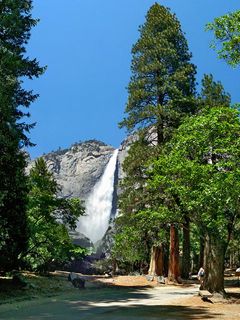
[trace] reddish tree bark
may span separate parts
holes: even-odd
[[[179,282],[180,282],[180,276],[179,257],[179,241],[178,230],[177,228],[173,223],[170,227],[170,248],[169,263],[168,278],[170,281]]]

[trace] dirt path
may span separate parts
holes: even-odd
[[[15,320],[33,320],[62,319],[66,320],[70,319],[103,320],[149,320],[190,319],[194,320],[209,319],[239,320],[240,310],[240,287],[228,287],[228,291],[232,292],[236,295],[236,299],[231,301],[215,300],[213,304],[202,301],[197,294],[199,285],[195,283],[182,285],[159,285],[156,281],[148,282],[144,276],[122,276],[111,278],[107,278],[100,276],[84,276],[86,280],[86,289],[80,290],[76,289],[66,280],[67,276],[61,272],[61,277],[54,280],[53,276],[44,283],[44,278],[37,278],[38,282],[35,282],[36,290],[32,292],[33,296],[29,295],[29,299],[17,302],[11,299],[8,303],[0,304],[0,320],[14,319]],[[34,292],[38,293],[40,283],[45,284],[41,288],[50,295],[41,298],[37,297]],[[55,284],[53,292],[49,289]],[[56,288],[55,296],[52,295]]]
[[[178,287],[133,288],[121,287],[122,288],[114,287],[90,289],[83,290],[67,296],[59,296],[55,298],[43,299],[32,302],[24,302],[14,305],[6,305],[0,308],[0,319],[34,320],[49,319],[53,320],[58,319],[69,319],[73,320],[78,319],[114,320],[123,319],[136,319],[140,320],[151,319],[201,319],[200,316],[206,318],[207,313],[203,310],[192,310],[192,308],[183,307],[179,305],[172,305],[176,299],[187,298],[197,294],[197,286],[191,286],[186,288]]]

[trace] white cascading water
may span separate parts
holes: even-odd
[[[114,152],[108,163],[104,172],[100,180],[96,184],[93,189],[93,190],[88,198],[85,203],[86,212],[84,213],[87,215],[80,218],[78,224],[78,231],[82,233],[90,239],[94,243],[99,240],[103,237],[108,227],[112,208],[113,195],[114,187],[114,180],[116,165],[117,161],[118,149],[114,151]]]

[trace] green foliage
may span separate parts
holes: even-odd
[[[236,67],[240,62],[240,10],[236,10],[238,11],[233,12],[214,19],[214,23],[208,23],[206,29],[214,32],[215,39],[211,46],[218,52],[218,57],[225,60],[230,66]]]
[[[163,220],[160,213],[146,208],[145,210],[139,211],[134,214],[126,215],[128,214],[123,214],[119,216],[116,222],[117,233],[115,239],[115,243],[113,251],[115,254],[116,258],[121,259],[125,261],[131,262],[138,261],[147,261],[149,257],[148,255],[152,245],[157,245],[161,243],[165,242],[165,231],[160,228],[164,226]]]
[[[190,63],[191,55],[188,50],[187,42],[181,29],[180,24],[175,15],[170,12],[170,10],[156,3],[150,9],[147,14],[145,24],[139,28],[140,38],[133,47],[132,52],[132,76],[128,88],[129,96],[125,111],[127,116],[120,124],[121,127],[125,126],[129,130],[154,126],[156,129],[158,142],[163,141],[169,134],[170,129],[177,124],[183,113],[187,113],[193,110],[193,98],[195,87],[195,66]]]
[[[29,113],[24,111],[38,97],[30,90],[25,90],[22,85],[24,77],[30,78],[37,77],[43,73],[44,69],[40,67],[35,59],[32,60],[26,57],[26,51],[25,47],[30,37],[30,30],[38,22],[31,17],[32,1],[28,0],[5,0],[0,2],[0,117],[1,121],[0,126],[0,179],[1,181],[0,190],[0,257],[1,269],[6,271],[19,268],[20,263],[19,256],[26,248],[28,236],[26,218],[26,212],[27,184],[24,170],[26,165],[25,156],[21,148],[31,144],[27,134],[33,125],[25,122],[23,117],[29,117]]]
[[[200,261],[200,254],[201,254],[200,250],[201,242],[204,246],[204,235],[202,238],[201,228],[199,228],[199,224],[195,223],[191,223],[190,226],[190,250],[191,258],[193,262],[193,272],[195,272],[197,273],[199,269],[199,267],[202,261]]]
[[[240,154],[239,148],[240,144],[240,125],[238,112],[228,107],[214,108],[204,110],[200,115],[189,118],[181,125],[173,139],[166,147],[165,154],[154,163],[153,176],[149,183],[152,188],[165,190],[166,198],[171,199],[172,195],[177,195],[180,206],[184,207],[185,211],[189,212],[192,220],[207,231],[219,235],[223,241],[227,242],[228,237],[233,228],[235,220],[239,218],[240,166],[239,158]],[[168,206],[168,202],[164,203]]]
[[[73,246],[68,234],[68,228],[75,228],[78,217],[84,213],[84,210],[79,199],[65,199],[57,197],[60,190],[52,174],[47,169],[46,164],[43,158],[38,158],[35,163],[35,166],[31,169],[29,179],[29,186],[30,188],[28,206],[28,220],[30,236],[28,252],[25,257],[25,261],[32,270],[47,269],[51,264],[62,263],[72,257],[81,257],[84,253],[84,249]]]
[[[240,245],[240,218],[235,224],[234,229],[231,235],[227,253],[226,252],[226,257],[230,268],[238,268],[240,264],[240,253],[239,249]]]
[[[69,252],[71,259],[75,259],[80,260],[84,258],[88,253],[89,255],[89,253],[88,249],[80,247],[76,245],[73,245],[71,249],[70,248]]]
[[[112,254],[113,256],[117,258],[117,260],[127,262],[133,263],[137,261],[146,261],[148,257],[147,255],[148,253],[148,248],[141,243],[140,238],[142,241],[143,234],[136,227],[126,225],[123,229],[122,227],[121,233],[118,233],[115,238],[114,248]]]
[[[26,217],[27,191],[28,193],[27,183],[24,171],[25,161],[24,155],[21,152],[17,151],[17,147],[12,147],[8,146],[5,150],[12,153],[7,154],[7,153],[0,154],[0,233],[0,260],[1,270],[6,271],[17,270],[20,264],[19,257],[20,253],[26,250],[27,244],[28,234]],[[13,154],[15,154],[14,161],[12,158]]]
[[[114,246],[113,253],[116,257],[118,261],[133,263],[136,261],[147,261],[150,248],[156,239],[156,235],[159,230],[159,226],[153,216],[144,213],[153,201],[154,201],[153,196],[146,188],[147,174],[146,160],[151,156],[155,149],[148,146],[148,144],[143,140],[139,139],[131,145],[128,155],[123,164],[123,168],[126,175],[120,185],[122,192],[119,197],[119,205],[121,212],[116,221],[116,229],[117,233]]]
[[[223,274],[225,253],[235,227],[235,223],[240,220],[239,200],[240,186],[240,129],[239,114],[237,110],[226,107],[203,108],[200,113],[185,120],[177,130],[170,142],[166,144],[160,157],[151,164],[150,170],[152,174],[149,180],[149,187],[156,192],[160,189],[164,196],[165,200],[163,204],[170,213],[174,207],[181,213],[187,214],[191,222],[197,225],[200,235],[204,237],[204,258],[206,271],[205,288],[211,292],[224,292]]]
[[[159,146],[165,143],[170,137],[174,128],[177,127],[183,115],[194,110],[193,99],[195,90],[194,86],[195,80],[195,68],[190,62],[191,55],[188,51],[187,42],[180,28],[180,24],[174,15],[167,9],[155,3],[148,11],[145,24],[140,29],[140,37],[132,50],[133,57],[132,62],[132,76],[128,88],[129,96],[126,108],[127,117],[119,124],[124,126],[130,131],[137,128],[136,140],[131,146],[123,165],[125,176],[121,184],[122,193],[120,197],[120,206],[121,214],[117,220],[117,232],[114,251],[117,258],[130,263],[137,261],[148,261],[151,246],[165,241],[165,225],[168,215],[164,206],[156,208],[156,203],[161,204],[161,194],[146,188],[146,183],[150,173],[147,171],[149,159],[157,158],[159,153]]]
[[[30,104],[38,97],[32,91],[28,91],[22,88],[23,77],[31,78],[40,76],[45,69],[40,67],[36,59],[31,60],[25,56],[26,51],[25,47],[30,37],[30,29],[36,25],[37,21],[32,18],[30,13],[32,9],[32,1],[28,0],[18,0],[14,1],[10,0],[1,1],[0,8],[0,37],[0,55],[1,59],[0,70],[0,80],[1,88],[0,93],[2,125],[5,126],[5,130],[14,135],[18,140],[20,145],[29,145],[30,141],[24,133],[29,131],[33,126],[21,121],[23,117],[29,117],[29,113],[23,112],[23,107],[29,108]]]
[[[129,150],[128,155],[124,161],[123,166],[123,170],[126,175],[120,183],[120,187],[122,191],[119,197],[119,205],[123,213],[129,214],[132,212],[137,212],[145,208],[146,204],[151,200],[151,196],[145,187],[146,182],[147,178],[146,163],[146,159],[152,156],[153,151],[154,153],[154,148],[149,147],[148,143],[140,138],[138,141],[134,142]]]
[[[217,82],[213,80],[213,76],[211,75],[212,74],[208,75],[205,74],[202,81],[202,88],[200,97],[200,102],[201,106],[205,108],[208,107],[222,107],[220,106],[230,107],[231,100],[231,96],[227,93],[225,91],[223,85],[219,81]]]
[[[120,127],[125,126],[129,132],[136,130],[136,141],[132,143],[123,165],[125,176],[120,186],[122,191],[120,198],[120,206],[121,214],[117,222],[117,233],[115,246],[123,258],[132,260],[147,259],[151,246],[165,241],[163,234],[165,235],[164,229],[169,219],[170,210],[164,206],[161,192],[156,192],[146,188],[149,173],[148,168],[150,159],[158,158],[162,146],[170,139],[172,134],[187,114],[192,113],[196,110],[194,102],[195,96],[195,66],[190,62],[191,56],[189,52],[187,43],[178,20],[168,9],[156,3],[148,11],[145,24],[139,28],[140,36],[132,50],[132,76],[128,88],[129,96],[125,111],[128,116],[120,123]],[[173,217],[173,210],[170,211]]]
[[[240,219],[240,207],[239,203],[240,183],[240,129],[239,114],[237,110],[226,107],[213,107],[203,109],[200,114],[191,117],[185,120],[169,143],[165,147],[160,158],[152,164],[152,177],[149,181],[149,186],[155,190],[161,189],[165,196],[164,205],[171,210],[173,206],[172,199],[177,199],[177,204],[181,211],[188,214],[189,219],[198,226],[200,234],[204,236],[205,243],[204,252],[204,258],[206,271],[205,288],[211,292],[224,292],[223,274],[224,266],[224,256],[236,224]]]

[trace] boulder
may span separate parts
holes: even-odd
[[[82,289],[85,287],[85,279],[81,278],[82,277],[73,272],[71,272],[68,276],[68,280],[72,282],[73,286],[77,288]]]
[[[161,284],[165,284],[165,278],[162,276],[158,276],[157,278],[157,282]]]

